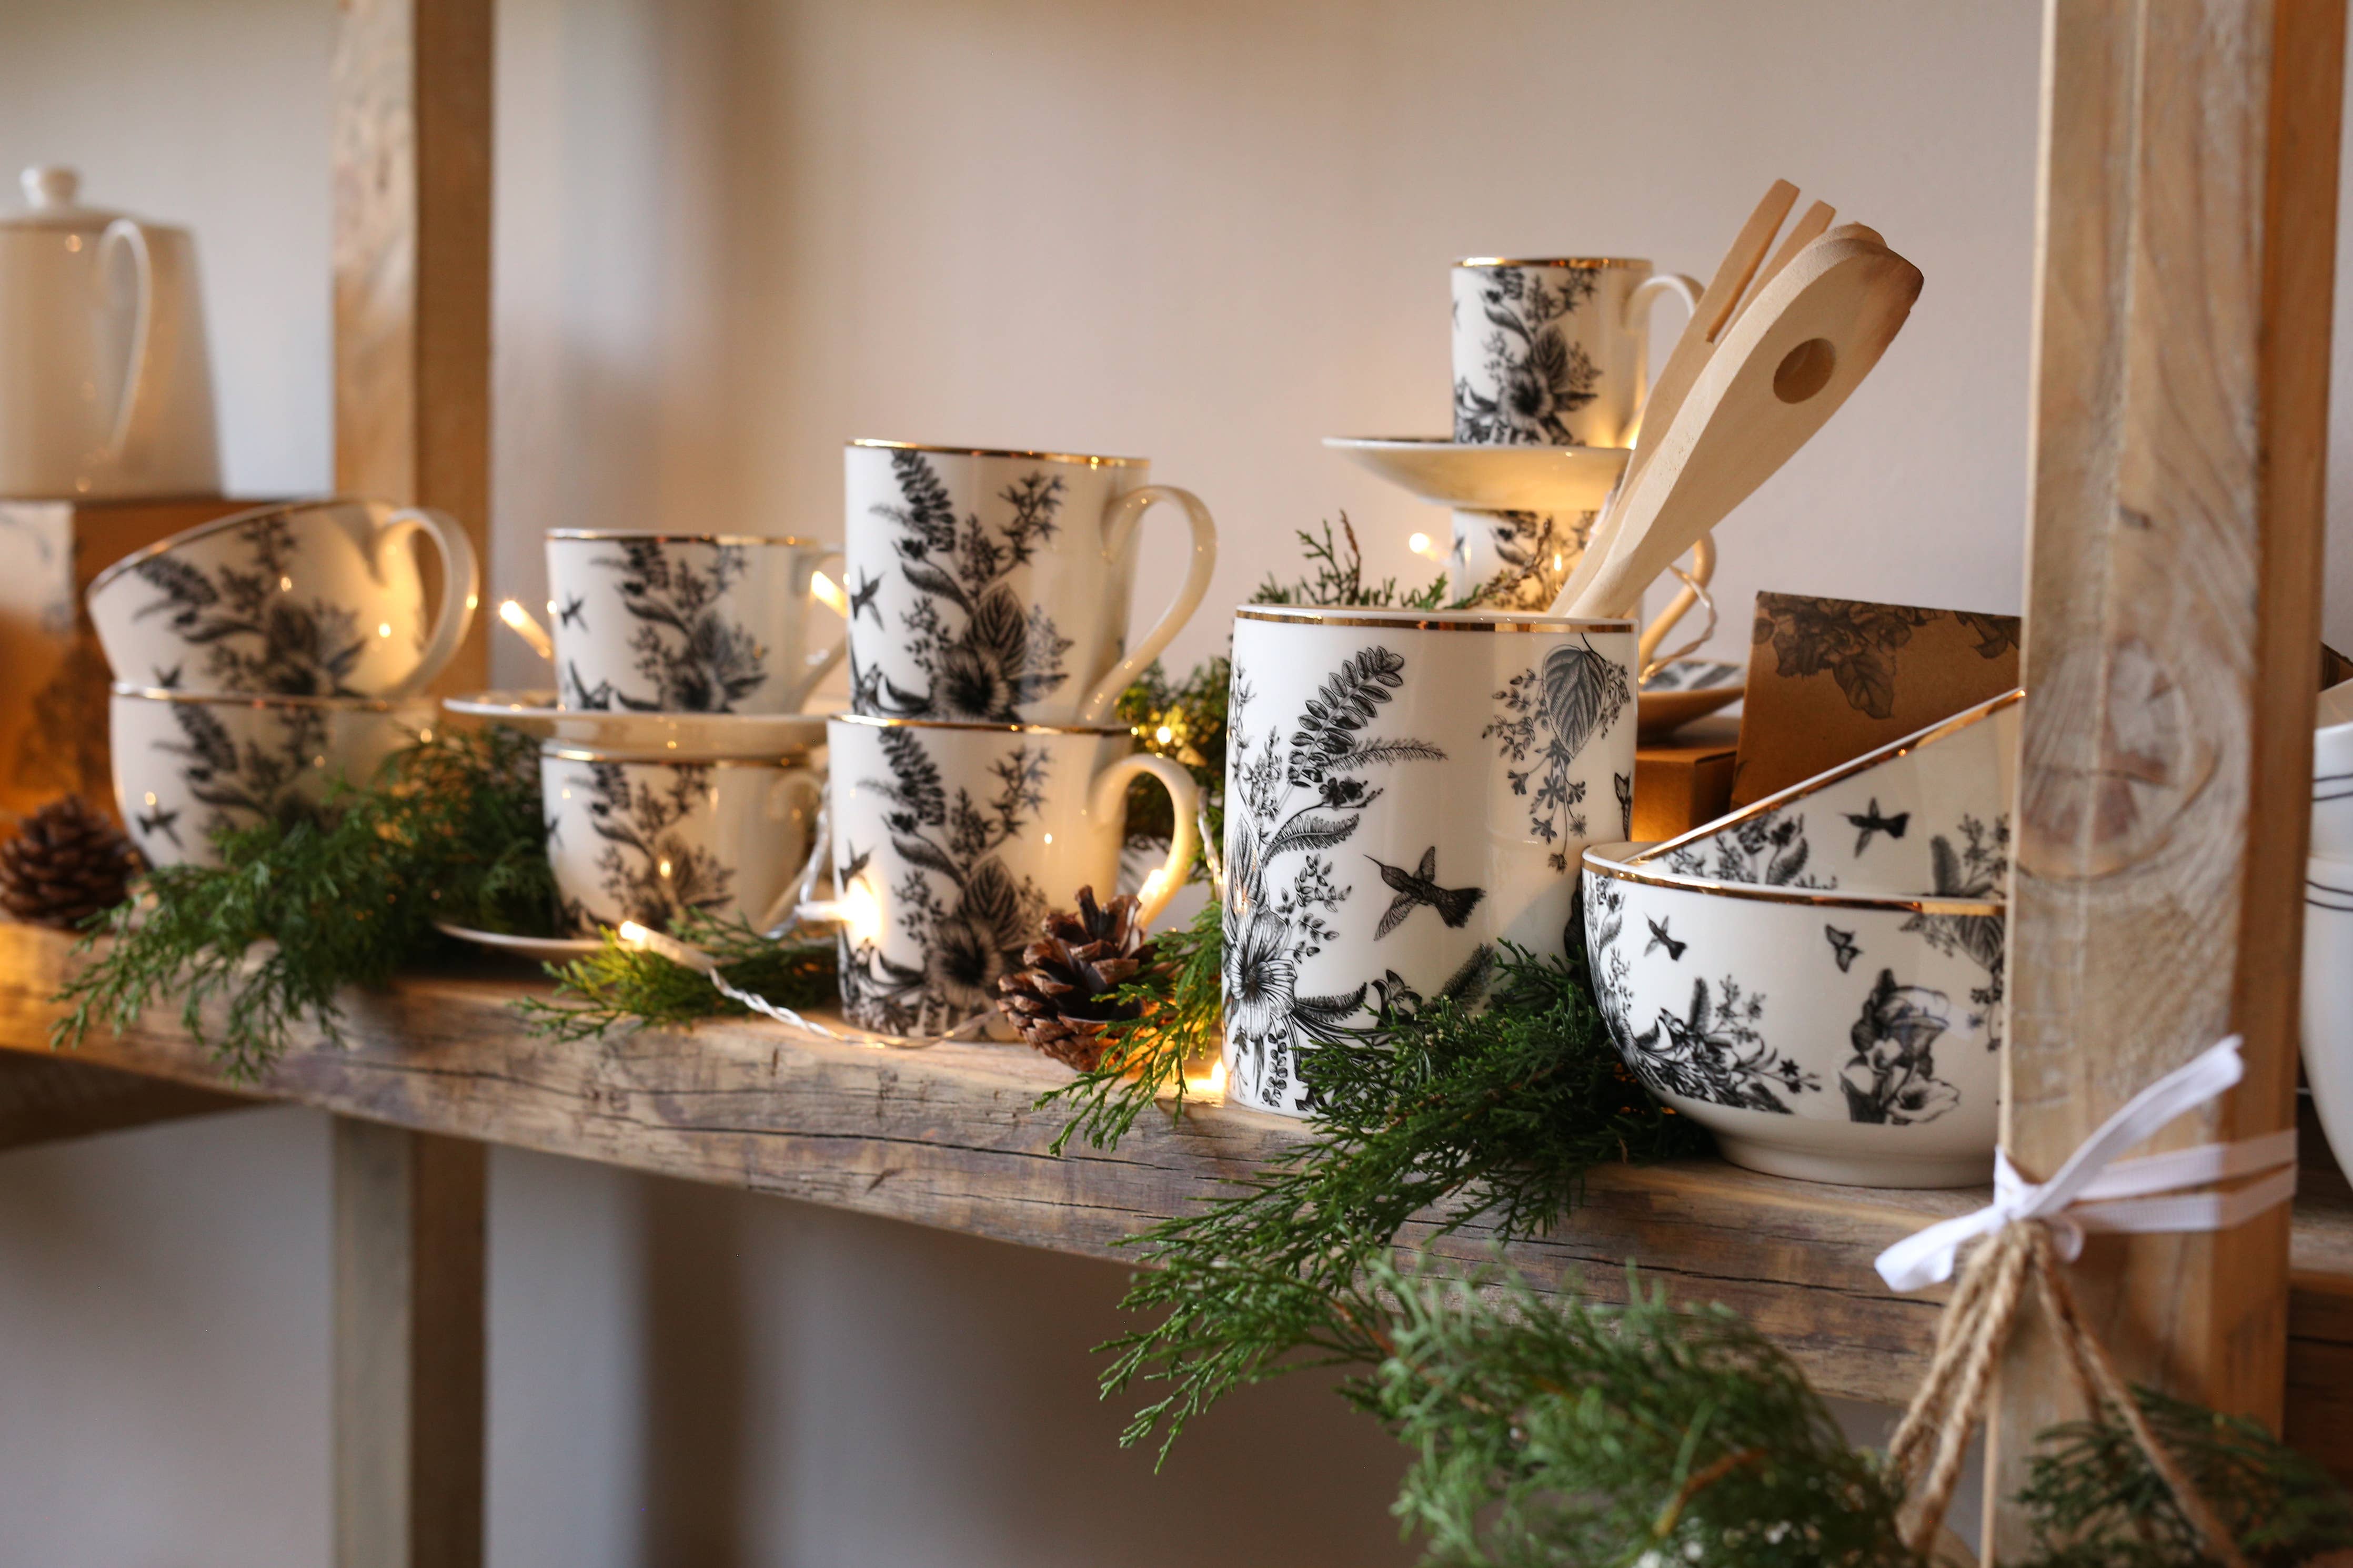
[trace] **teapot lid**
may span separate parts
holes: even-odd
[[[101,230],[121,215],[77,204],[80,177],[73,168],[61,165],[37,165],[22,170],[20,179],[28,210],[23,214],[0,218],[0,229]]]

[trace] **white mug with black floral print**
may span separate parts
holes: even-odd
[[[1622,258],[1525,259],[1474,258],[1455,262],[1452,276],[1452,343],[1455,442],[1462,444],[1621,447],[1632,445],[1648,384],[1648,310],[1660,295],[1672,293],[1695,310],[1701,290],[1695,280],[1680,274],[1654,273],[1648,260]]]
[[[813,847],[823,795],[822,775],[801,760],[685,757],[547,742],[542,744],[541,773],[548,854],[567,925],[583,936],[631,920],[659,932],[690,910],[766,930],[785,919]]]
[[[912,721],[837,714],[828,722],[831,847],[836,899],[805,911],[839,924],[844,1013],[852,1024],[896,1035],[940,1035],[995,1008],[999,979],[1021,967],[1021,950],[1039,938],[1048,912],[1073,908],[1082,887],[1108,900],[1118,878],[1129,783],[1141,774],[1154,777],[1171,797],[1176,828],[1164,861],[1139,892],[1141,920],[1153,921],[1187,879],[1195,852],[1198,791],[1189,773],[1169,758],[1133,752],[1133,733],[1118,729]]]
[[[1474,1005],[1491,987],[1506,942],[1541,958],[1564,954],[1584,845],[1630,832],[1636,726],[1632,622],[1507,613],[1250,606],[1236,613],[1228,748],[1224,870],[1224,1022],[1229,1095],[1246,1104],[1293,1115],[1313,1114],[1315,1100],[1300,1064],[1317,1044],[1379,1029],[1385,1018],[1447,996]]]
[[[1216,528],[1207,507],[1188,490],[1149,483],[1145,459],[1036,452],[964,449],[861,439],[846,449],[846,542],[853,713],[925,720],[1092,725],[1106,721],[1120,696],[1188,621],[1206,594],[1216,560]],[[1181,510],[1191,531],[1187,574],[1157,622],[1132,645],[1126,634],[1141,521],[1162,501]]]
[[[818,567],[841,553],[831,546],[790,537],[556,530],[547,533],[549,599],[560,707],[575,710],[775,715],[799,712],[814,688],[844,655],[844,638],[812,652],[813,623],[835,620],[813,597]]]

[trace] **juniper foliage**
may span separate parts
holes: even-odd
[[[606,930],[599,951],[545,969],[555,984],[551,996],[521,998],[513,1005],[528,1032],[563,1042],[596,1037],[621,1026],[680,1027],[711,1016],[747,1016],[751,1009],[719,991],[706,975],[651,951],[628,944]],[[789,1009],[806,1009],[833,997],[837,984],[837,951],[834,942],[774,941],[739,917],[727,921],[691,909],[673,921],[670,934],[712,956],[730,985]]]

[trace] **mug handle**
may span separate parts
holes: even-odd
[[[1092,818],[1116,834],[1124,830],[1125,789],[1131,779],[1147,773],[1158,780],[1170,796],[1175,809],[1175,828],[1169,853],[1162,868],[1148,878],[1139,894],[1138,923],[1148,927],[1187,880],[1198,844],[1196,826],[1200,792],[1189,773],[1171,759],[1150,753],[1134,753],[1113,762],[1096,775],[1091,791],[1090,808]]]
[[[1648,679],[1654,666],[1691,653],[1713,636],[1716,623],[1714,603],[1706,592],[1716,564],[1716,550],[1711,531],[1703,535],[1692,549],[1693,567],[1689,573],[1675,572],[1683,584],[1672,599],[1640,635],[1635,668],[1639,682]],[[1694,605],[1704,600],[1710,604],[1706,627],[1700,637],[1661,658],[1656,652],[1669,632]]]
[[[478,561],[466,530],[453,518],[431,508],[406,507],[394,510],[376,533],[372,567],[381,579],[385,554],[413,534],[421,534],[432,542],[440,558],[444,578],[442,601],[434,629],[419,663],[409,678],[379,695],[385,700],[411,697],[436,678],[455,656],[478,607],[480,584]]]
[[[824,789],[814,773],[796,768],[783,773],[774,787],[770,801],[771,812],[787,815],[798,808],[811,823],[807,856],[803,867],[798,868],[757,921],[754,929],[766,933],[790,919],[807,888],[807,871],[815,865],[823,849],[819,840],[825,830]]]
[[[154,273],[151,245],[143,226],[130,218],[117,218],[108,225],[100,241],[99,275],[105,276],[107,254],[118,246],[130,251],[135,281],[132,331],[116,414],[105,453],[107,462],[118,462],[122,456],[140,403],[140,395],[148,383],[153,315]]]
[[[1684,303],[1687,318],[1695,314],[1704,291],[1697,280],[1686,275],[1662,272],[1651,275],[1629,293],[1623,310],[1622,324],[1636,336],[1639,372],[1635,432],[1639,434],[1651,391],[1648,326],[1651,307],[1662,295],[1672,293]]]
[[[1148,485],[1123,494],[1107,510],[1102,521],[1104,559],[1113,562],[1127,544],[1145,512],[1157,501],[1171,501],[1184,508],[1189,521],[1192,539],[1191,559],[1186,579],[1161,618],[1083,699],[1074,721],[1081,726],[1100,725],[1137,675],[1157,657],[1190,618],[1206,595],[1217,558],[1216,523],[1206,506],[1194,493],[1173,486]]]
[[[849,623],[845,616],[841,635],[828,651],[805,656],[805,667],[798,689],[792,706],[794,710],[799,711],[817,687],[841,660],[847,651]],[[811,564],[812,579],[818,568],[829,561],[846,565],[846,557],[842,549],[835,548],[821,552]],[[847,593],[846,580],[841,585],[841,592]],[[814,597],[813,590],[807,596]]]

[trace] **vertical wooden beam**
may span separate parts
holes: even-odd
[[[491,129],[491,0],[342,0],[333,63],[334,307],[337,487],[347,492],[445,510],[468,527],[480,560],[489,562],[490,280]],[[336,1122],[335,1527],[338,1568],[472,1568],[481,1561],[483,1506],[483,1152],[479,1145],[342,1120]],[[480,616],[441,684],[461,689],[488,683],[487,627]]]
[[[2151,1148],[2245,1137],[2290,1123],[2316,637],[2345,0],[2051,0],[2046,37],[2024,734],[2009,966],[2011,1008],[2003,1142],[2028,1179],[2042,1179],[2128,1095],[2229,1032],[2245,1036],[2248,1079],[2221,1108],[2185,1121]],[[2229,1234],[2095,1240],[2074,1272],[2092,1323],[2134,1378],[2277,1424],[2284,1384],[2287,1219],[2284,1208]],[[2003,1365],[1990,1442],[1988,1552],[2015,1557],[2027,1544],[2010,1498],[2037,1432],[2079,1412],[2056,1348],[2031,1316]]]
[[[484,1240],[485,1151],[481,1144],[341,1118],[334,1121],[334,1523],[336,1568],[480,1568],[483,1547]]]
[[[343,492],[442,509],[468,527],[480,560],[489,563],[491,0],[343,0],[333,68],[333,123],[336,484]],[[480,617],[440,684],[453,689],[479,689],[488,682],[487,617]]]

